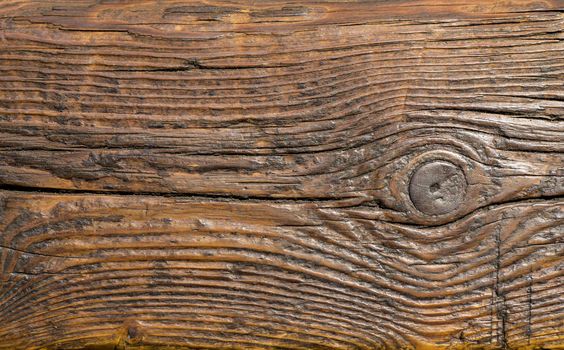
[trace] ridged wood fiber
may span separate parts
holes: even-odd
[[[560,0],[460,1],[409,0],[339,1],[4,1],[0,1],[0,349],[423,349],[428,348],[555,349],[564,347],[564,2]]]

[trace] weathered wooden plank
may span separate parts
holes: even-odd
[[[149,348],[153,347],[357,349],[446,347],[561,348],[564,335],[562,300],[564,157],[563,39],[564,1],[475,1],[468,4],[383,0],[362,2],[263,1],[258,4],[221,1],[191,2],[0,1],[0,349]]]
[[[412,7],[389,3],[297,6],[265,5],[254,10],[229,4],[178,6],[90,4],[38,6],[24,2],[21,8],[8,6],[3,22],[1,107],[2,117],[2,182],[24,186],[73,189],[214,194],[271,197],[342,197],[377,185],[375,167],[418,151],[416,142],[433,136],[433,142],[423,142],[419,148],[468,149],[461,155],[479,157],[468,152],[482,153],[480,161],[494,167],[504,158],[509,175],[530,175],[537,157],[526,150],[561,151],[562,121],[562,14],[547,6],[518,2],[501,14],[458,19],[460,9],[454,5],[452,18],[433,17],[427,20],[419,18],[434,7]],[[282,16],[287,11],[301,24],[279,22],[260,13]],[[542,164],[562,167],[560,154]],[[545,6],[547,11],[519,12],[528,6]],[[375,15],[382,6],[389,13],[384,20]],[[410,147],[404,140],[413,141],[413,152],[392,147]],[[395,21],[387,17],[398,10]]]
[[[0,306],[3,322],[0,328],[1,348],[54,347],[58,342],[70,347],[88,344],[166,344],[208,347],[369,348],[397,348],[433,344],[449,346],[465,344],[522,346],[542,343],[549,347],[561,341],[562,233],[564,202],[557,200],[539,200],[502,205],[474,213],[471,217],[433,228],[392,224],[370,218],[381,211],[311,203],[275,203],[263,201],[223,201],[145,196],[66,195],[32,194],[6,191],[2,193],[2,295]]]

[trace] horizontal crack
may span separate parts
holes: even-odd
[[[250,196],[246,195],[220,194],[194,193],[170,192],[146,191],[99,190],[75,189],[65,189],[45,187],[37,187],[9,184],[4,184],[0,183],[0,190],[9,191],[26,192],[52,194],[82,194],[105,195],[140,196],[151,196],[168,197],[192,199],[203,199],[221,201],[243,201],[260,202],[283,203],[292,203],[331,202],[349,199],[358,199],[355,197],[348,196],[338,197],[310,197],[288,198],[275,198],[269,195],[259,196],[254,195]]]
[[[32,255],[45,257],[52,258],[62,258],[66,259],[67,258],[79,259],[82,257],[76,256],[65,256],[46,254],[44,253],[32,252],[7,246],[0,245],[0,249],[6,249],[16,251],[20,253]]]
[[[290,64],[266,65],[248,65],[240,66],[218,65],[205,65],[197,60],[193,59],[187,61],[181,66],[162,68],[146,68],[142,69],[138,68],[114,69],[102,72],[177,72],[195,70],[193,69],[202,70],[237,70],[254,69],[277,68],[281,68],[291,66],[296,64],[288,65]],[[100,72],[99,70],[96,72]]]

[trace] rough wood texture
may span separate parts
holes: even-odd
[[[34,1],[0,1],[0,349],[127,349],[180,348],[334,349],[459,348],[564,348],[564,1],[402,1],[338,2]]]

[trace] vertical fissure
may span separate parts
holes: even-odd
[[[495,282],[494,286],[495,306],[497,319],[496,324],[496,331],[497,341],[501,348],[502,349],[508,349],[507,332],[508,314],[505,294],[500,287],[501,254],[501,229],[498,225],[495,232],[496,253],[495,264]],[[500,321],[501,325],[498,325]]]

